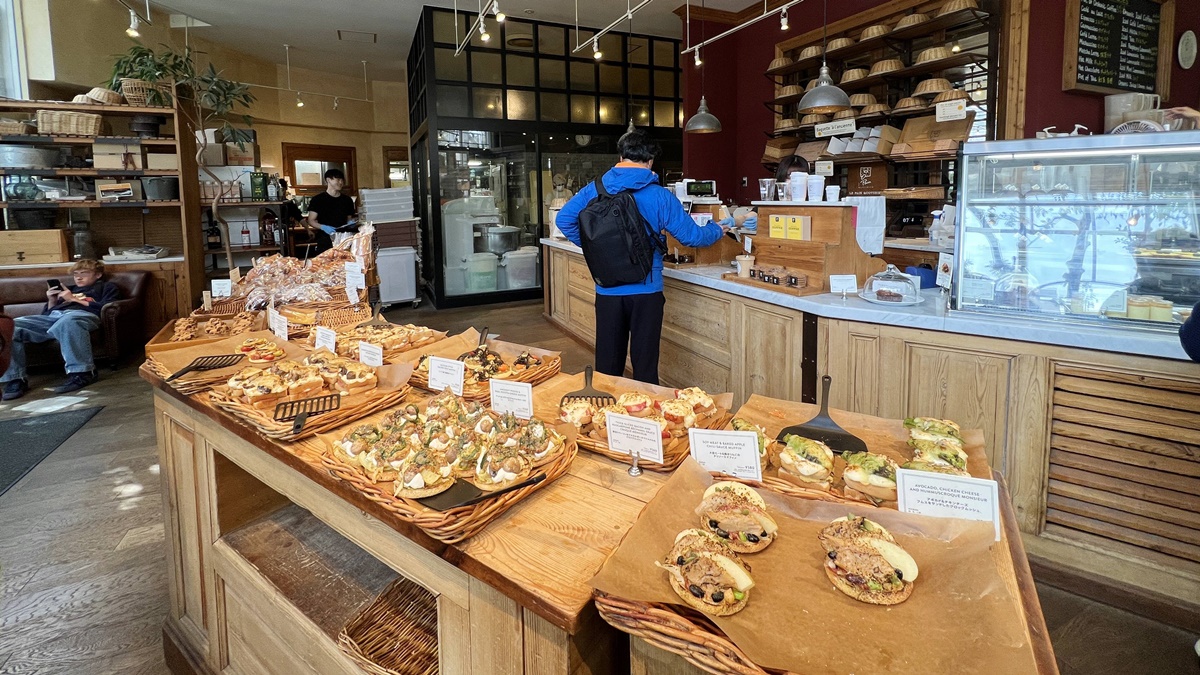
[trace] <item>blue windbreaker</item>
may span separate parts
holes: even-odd
[[[627,189],[632,190],[639,211],[655,232],[667,232],[685,246],[701,248],[715,244],[722,235],[722,228],[714,221],[703,227],[698,226],[675,196],[658,184],[658,177],[651,169],[618,165],[604,174],[602,180],[606,190],[611,194]],[[578,215],[596,196],[595,186],[589,182],[559,212],[556,223],[560,231],[574,244],[581,245]],[[596,287],[597,295],[618,296],[656,293],[663,290],[663,262],[661,253],[655,250],[652,270],[643,283],[608,288]]]

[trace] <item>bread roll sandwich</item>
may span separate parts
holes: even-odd
[[[745,419],[736,417],[731,420],[732,429],[738,431],[745,431],[757,433],[758,443],[759,460],[761,468],[765,469],[770,459],[768,449],[776,444],[773,440],[768,439],[763,428]]]
[[[905,601],[913,592],[913,584],[918,576],[918,568],[914,559],[899,545],[885,528],[862,517],[851,516],[833,522],[818,535],[826,554],[824,568],[827,576],[836,588],[854,599],[871,604],[894,605]]]
[[[426,446],[418,450],[403,462],[399,469],[399,477],[395,483],[394,493],[396,497],[417,499],[441,493],[450,488],[455,480],[451,464],[447,458],[446,453]]]
[[[943,464],[937,464],[922,460],[915,459],[905,463],[900,468],[912,470],[959,476],[970,476],[968,471]]]
[[[843,454],[847,464],[842,475],[847,493],[857,493],[876,500],[893,501],[897,500],[896,471],[898,467],[893,460],[883,455],[867,452]]]
[[[687,434],[687,430],[695,426],[696,422],[696,415],[691,404],[687,401],[680,399],[671,399],[657,402],[661,415],[668,423],[667,430],[672,437],[681,437]]]
[[[914,448],[914,459],[930,463],[947,466],[965,471],[967,464],[967,454],[963,448],[962,441],[956,437],[914,429],[910,429],[910,436],[909,445]]]
[[[719,617],[732,615],[744,609],[749,600],[749,593],[754,585],[749,566],[710,534],[701,530],[691,529],[680,533],[665,560],[655,564],[667,571],[669,585],[687,605],[710,616]]]
[[[950,436],[962,440],[961,430],[958,424],[949,420],[919,417],[905,419],[904,424],[907,429],[929,432],[943,436]]]
[[[575,399],[568,402],[560,408],[560,420],[571,424],[578,428],[582,428],[592,423],[592,419],[597,409],[591,403],[586,400],[580,399]]]
[[[677,399],[686,401],[692,405],[694,413],[699,417],[707,416],[715,412],[717,408],[713,399],[702,389],[698,387],[692,387],[675,391],[676,400]]]
[[[730,481],[721,481],[713,484],[706,490],[697,509],[702,529],[712,532],[727,543],[734,551],[748,553],[762,551],[773,541],[778,531],[778,526],[766,511],[766,505],[761,496],[751,488],[743,484]]]
[[[653,399],[647,395],[637,392],[631,392],[620,395],[616,405],[623,407],[626,414],[637,417],[648,417],[653,411]]]
[[[802,487],[826,490],[830,489],[830,479],[833,468],[833,451],[822,442],[790,434],[784,437],[785,442],[779,445],[775,460],[780,478]]]

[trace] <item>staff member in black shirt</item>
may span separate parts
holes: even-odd
[[[353,199],[341,192],[345,184],[345,174],[339,169],[334,168],[326,171],[324,175],[326,190],[311,198],[305,226],[315,237],[317,242],[316,255],[333,247],[332,237],[334,233],[356,231],[356,211]]]

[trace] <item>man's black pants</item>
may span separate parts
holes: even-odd
[[[655,385],[659,383],[658,367],[660,343],[665,300],[662,291],[654,293],[623,296],[595,295],[596,340],[595,353],[595,367],[598,372],[614,376],[624,376],[627,353],[631,356],[634,379]]]

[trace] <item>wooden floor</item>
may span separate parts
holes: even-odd
[[[0,498],[0,674],[165,674],[159,628],[167,608],[161,503],[150,388],[137,377],[135,364],[114,373],[105,372],[79,407],[106,405],[88,424]],[[1038,589],[1063,675],[1200,674],[1193,644],[1198,636],[1040,584]],[[389,311],[391,320],[426,324],[456,332],[471,326],[498,334],[504,339],[563,352],[564,370],[576,373],[591,360],[591,353],[541,319],[541,303],[517,303],[487,308],[467,308],[437,312],[430,307]],[[33,378],[34,393],[20,401],[0,405],[0,420],[26,415],[12,410],[18,405],[52,396],[41,388],[57,385],[59,375],[46,374]]]

